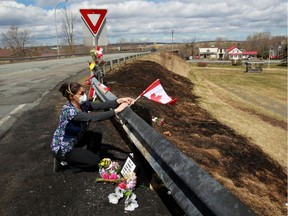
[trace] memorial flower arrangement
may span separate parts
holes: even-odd
[[[99,167],[99,173],[102,179],[103,180],[121,180],[120,177],[119,173],[120,171],[120,167],[118,163],[118,162],[111,161],[111,159],[107,158],[103,158],[98,165]],[[100,181],[100,179],[97,180]],[[114,181],[110,181],[112,182]]]
[[[95,69],[96,66],[100,67],[104,65],[105,63],[105,62],[102,57],[103,57],[103,48],[102,48],[99,46],[98,45],[95,49],[91,49],[89,52],[89,53],[91,56],[92,60],[88,61],[90,71],[96,70]]]
[[[105,158],[100,161],[99,166],[99,173],[101,177],[96,179],[96,182],[101,182],[116,183],[117,185],[115,189],[114,193],[110,193],[108,196],[109,202],[113,204],[118,204],[119,200],[123,198],[127,198],[125,200],[125,205],[124,210],[127,211],[132,211],[138,207],[139,206],[136,199],[137,197],[135,193],[133,191],[135,190],[137,182],[137,177],[135,172],[128,173],[124,178],[120,173],[120,167],[118,163],[113,161],[109,158]]]
[[[91,49],[90,52],[89,52],[92,58],[92,60],[96,61],[97,60],[101,58],[102,58],[103,54],[103,48],[100,47],[100,46],[96,46],[98,47],[95,47],[95,49]]]

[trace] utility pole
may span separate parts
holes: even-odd
[[[271,48],[269,48],[268,55],[268,59],[269,57],[268,62],[268,69],[270,69],[270,58]]]
[[[58,57],[60,53],[59,46],[58,35],[57,31],[56,16],[56,11],[58,6],[62,3],[66,3],[69,1],[67,0],[63,1],[62,1],[57,4],[54,10],[54,17],[55,29],[56,35],[57,47],[57,51]]]
[[[171,50],[173,54],[173,38],[174,30],[171,31],[172,35],[172,50]]]

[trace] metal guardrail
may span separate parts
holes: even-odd
[[[151,53],[149,50],[148,52],[136,53],[128,56],[116,58],[115,59],[107,60],[104,66],[104,70],[106,71],[108,66],[108,70],[112,70],[114,68],[118,66],[122,63],[128,60],[142,56]]]
[[[196,164],[192,161],[163,136],[155,130],[128,107],[122,112],[119,115],[120,120],[123,128],[126,132],[128,137],[132,141],[164,183],[166,187],[170,190],[174,198],[183,210],[190,216],[202,215],[249,216],[255,215],[256,214],[245,205],[236,197]],[[99,87],[99,83],[97,79],[93,77],[92,84],[97,94],[103,101],[110,100],[115,100],[116,96],[110,92],[104,93]]]
[[[84,54],[73,54],[61,55],[43,56],[32,57],[18,58],[0,58],[0,63],[3,62],[11,62],[30,61],[42,60],[66,58],[81,56],[88,56],[90,55],[86,53]],[[123,61],[127,61],[125,60],[148,54],[151,51],[145,51],[147,52],[137,53],[133,54],[125,57],[117,58],[107,61],[105,66],[110,66],[110,70],[111,69],[113,68],[113,64],[117,63],[118,64]]]

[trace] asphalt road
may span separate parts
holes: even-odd
[[[78,72],[88,68],[88,62],[91,58],[89,55],[84,57],[80,57],[39,61],[20,63],[0,65],[0,137],[2,137],[22,113],[32,108],[40,102],[44,95],[48,93],[52,89],[60,82],[78,73]],[[131,53],[127,53],[123,54],[108,54],[104,56],[105,61],[117,58],[131,55]]]

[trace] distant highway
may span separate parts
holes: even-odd
[[[58,84],[62,81],[74,75],[83,70],[88,68],[88,61],[92,59],[88,55],[84,57],[81,57],[58,59],[20,63],[8,64],[0,65],[0,139],[6,131],[11,127],[19,115],[20,115],[25,111],[32,108],[39,103],[44,95],[46,94]],[[109,60],[129,56],[136,53],[124,53],[122,54],[108,54],[104,56],[104,60],[108,61]]]

